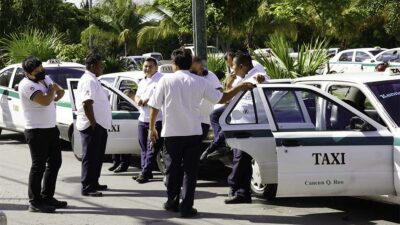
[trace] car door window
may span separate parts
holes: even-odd
[[[251,91],[247,91],[242,95],[241,99],[237,102],[235,106],[229,114],[227,118],[227,123],[230,124],[268,124],[268,121],[265,110],[264,110],[261,99],[258,92]]]
[[[344,107],[331,100],[324,97],[320,94],[309,90],[279,89],[265,89],[264,92],[268,100],[274,118],[279,130],[284,131],[296,131],[300,130],[309,131],[319,130],[324,131],[362,130],[373,129],[373,127],[353,113]]]
[[[396,55],[397,51],[395,51],[391,50],[393,51],[389,51],[382,53],[379,57],[378,56],[376,60],[379,61],[383,62],[387,62],[391,60]]]
[[[367,97],[363,94],[361,90],[356,87],[352,86],[344,85],[333,85],[329,87],[328,92],[333,95],[362,112],[367,115],[374,120],[384,126],[386,126],[383,121],[378,112],[373,106]]]
[[[13,71],[14,71],[14,68],[11,68],[6,70],[1,73],[0,74],[0,86],[7,87],[9,87],[9,85]]]
[[[16,72],[13,79],[12,88],[16,89],[17,91],[16,87],[25,76],[25,74],[22,68],[17,68]]]
[[[367,53],[359,51],[357,51],[356,54],[355,58],[355,62],[363,62],[363,61],[371,58],[370,55],[367,54]]]
[[[138,86],[136,82],[132,80],[128,79],[123,79],[119,84],[119,85],[118,89],[122,92],[127,96],[133,100],[134,100],[134,97],[138,88]],[[120,96],[118,94],[117,99],[117,110],[137,111],[139,111],[133,105]]]
[[[340,57],[339,56],[339,61],[344,62],[351,62],[353,57],[353,53],[355,52],[352,51],[350,52],[346,52],[342,53]]]

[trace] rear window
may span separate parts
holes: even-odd
[[[376,55],[383,51],[384,50],[373,50],[368,52],[372,53],[371,54],[375,56]]]
[[[394,80],[390,81],[386,81],[376,82],[368,84],[369,87],[373,93],[383,106],[389,115],[392,119],[397,125],[399,128],[400,124],[400,103],[399,105],[400,99],[400,80]]]
[[[50,68],[44,68],[46,69],[46,73],[54,82],[58,84],[64,89],[68,89],[67,83],[67,79],[70,78],[81,78],[85,70],[83,69],[85,68],[76,68],[56,67],[52,67]]]

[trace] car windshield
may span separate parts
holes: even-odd
[[[372,50],[368,52],[372,53],[371,54],[375,56],[376,55],[383,51],[384,50]]]
[[[371,90],[373,93],[383,106],[389,115],[392,119],[397,125],[399,128],[400,124],[400,103],[399,105],[400,99],[400,80],[392,80],[388,81],[384,81],[369,83],[368,85]]]
[[[84,71],[84,68],[76,68],[72,67],[68,68],[64,67],[49,67],[51,68],[46,68],[46,73],[54,82],[58,84],[64,89],[68,89],[67,82],[66,80],[69,78],[79,78],[83,75]]]

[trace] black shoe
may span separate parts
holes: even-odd
[[[54,206],[43,203],[33,204],[31,203],[29,206],[28,211],[31,212],[49,213],[54,213],[56,209]]]
[[[210,147],[208,147],[202,154],[200,157],[200,161],[202,161],[206,160],[208,155],[212,152],[213,152],[213,149]]]
[[[115,168],[114,173],[116,173],[127,172],[128,168],[128,166],[122,165],[120,165],[116,170]]]
[[[89,191],[87,192],[82,192],[83,197],[84,196],[95,197],[101,197],[103,196],[102,192],[94,191]]]
[[[53,206],[57,209],[68,207],[66,206],[68,205],[66,201],[60,201],[56,199],[53,196],[52,198],[46,199],[43,200],[45,204]]]
[[[251,197],[244,197],[238,196],[234,196],[234,197],[227,199],[225,201],[224,200],[225,204],[237,204],[250,203],[252,202]]]
[[[175,212],[179,212],[178,205],[178,203],[170,203],[166,202],[163,204],[163,208],[168,211]]]
[[[144,175],[140,174],[138,175],[132,176],[133,181],[134,180],[136,180],[140,177]],[[147,175],[145,176],[149,179],[153,179],[153,174],[149,174],[151,175]]]
[[[227,151],[227,148],[225,147],[221,148],[220,148],[209,154],[208,153],[207,159],[217,159],[225,155]]]
[[[119,163],[115,163],[107,170],[112,171],[113,171],[118,168],[120,164]]]
[[[142,174],[141,175],[140,174],[136,180],[137,182],[141,184],[149,182],[149,178],[146,176]]]
[[[188,210],[182,210],[180,211],[181,217],[186,218],[193,217],[197,215],[198,213],[197,209],[193,208],[192,208]]]
[[[95,188],[95,190],[100,191],[107,190],[108,188],[108,186],[106,185],[102,185],[98,184]]]

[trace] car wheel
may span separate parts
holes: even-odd
[[[255,160],[253,158],[252,162],[252,166],[253,170],[251,182],[251,190],[252,192],[256,197],[265,198],[268,200],[273,200],[276,198],[277,184],[263,184],[261,180],[260,170],[259,166]]]
[[[331,71],[327,74],[337,74],[337,72],[335,71]]]
[[[70,138],[71,142],[71,147],[75,157],[78,161],[82,161],[82,156],[77,154],[76,153],[74,149],[74,136],[73,131]]]
[[[0,136],[1,134],[3,129],[1,127],[0,130]]]
[[[159,171],[164,175],[165,175],[166,169],[166,167],[164,161],[164,149],[161,149],[157,155],[156,157],[156,161]]]

